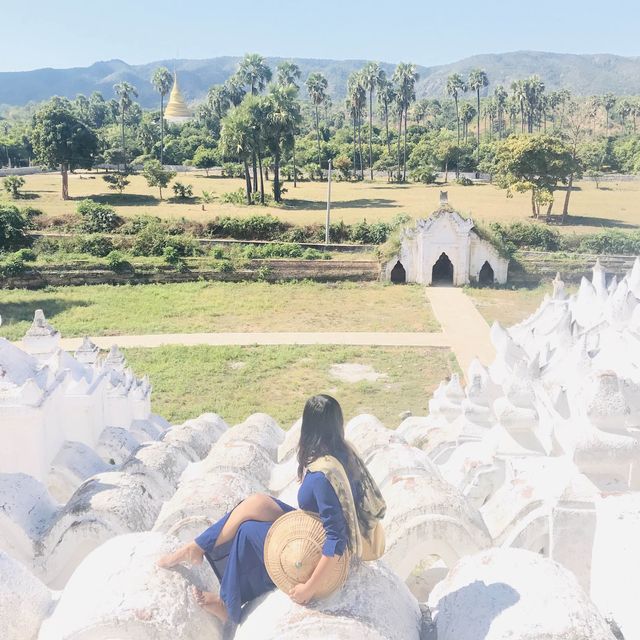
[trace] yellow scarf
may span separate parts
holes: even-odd
[[[339,499],[349,532],[349,548],[352,553],[363,560],[373,560],[379,558],[384,553],[385,541],[381,521],[386,511],[386,504],[377,485],[367,469],[363,461],[353,452],[357,467],[357,481],[361,484],[363,492],[362,504],[356,506],[349,479],[343,466],[338,459],[332,456],[323,456],[313,461],[308,467],[309,472],[323,472]]]

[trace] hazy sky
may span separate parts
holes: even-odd
[[[334,58],[363,58],[391,62],[408,61],[429,66],[449,62],[478,53],[494,53],[526,49],[575,53],[610,53],[640,56],[640,2],[636,0],[539,0],[535,3],[518,0],[451,1],[409,0],[390,2],[347,0],[0,0],[0,71],[12,71],[46,67],[86,66],[96,61],[117,58],[133,64],[173,58],[202,58],[258,52],[268,56]]]

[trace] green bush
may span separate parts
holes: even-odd
[[[257,215],[246,218],[218,217],[206,225],[206,232],[208,236],[215,237],[231,238],[242,240],[268,240],[279,239],[288,228],[289,225],[272,216],[268,215],[264,216]]]
[[[164,246],[165,248],[170,247],[174,249],[180,257],[196,256],[201,255],[202,251],[200,246],[196,239],[190,236],[184,235],[170,235],[165,238]]]
[[[361,244],[383,244],[387,239],[391,231],[390,225],[384,222],[380,222],[369,224],[365,220],[351,226],[349,232],[349,241]]]
[[[158,217],[146,215],[140,215],[129,218],[121,227],[118,228],[118,233],[126,235],[135,235],[139,233],[144,229],[151,224],[160,225],[164,224],[162,220]]]
[[[193,197],[193,189],[192,185],[188,184],[184,184],[180,182],[176,181],[172,186],[172,188],[176,198],[183,199],[188,199]]]
[[[113,250],[106,256],[107,264],[110,269],[115,272],[121,272],[132,269],[132,266],[123,253],[117,250]]]
[[[220,195],[220,202],[224,204],[242,205],[247,203],[246,198],[246,193],[244,189],[241,188],[237,190],[232,192],[225,192]]]
[[[4,205],[0,204],[0,251],[10,251],[15,250],[30,244],[30,239],[25,230],[31,227],[29,216],[12,205]]]
[[[111,206],[95,202],[89,199],[85,199],[78,204],[77,209],[77,213],[81,215],[82,219],[81,227],[83,231],[91,233],[108,233],[113,231],[123,224],[123,219],[116,214],[115,210]]]
[[[142,227],[135,237],[132,247],[132,254],[138,256],[161,256],[165,247],[168,236],[165,225],[159,222],[153,221]]]
[[[453,183],[463,186],[473,186],[473,183],[474,184],[472,180],[464,176],[460,176],[460,177],[455,179]]]
[[[608,254],[625,254],[640,255],[640,232],[636,231],[630,232],[624,232],[616,230],[608,230],[593,234],[586,235],[580,238],[577,250],[583,253]]]
[[[244,253],[247,258],[298,258],[303,256],[303,250],[298,244],[271,243],[263,245],[249,245],[244,248]]]
[[[244,178],[244,167],[242,163],[229,163],[231,162],[222,164],[222,176],[226,177],[235,178]]]
[[[314,248],[306,248],[302,254],[302,258],[306,260],[327,260],[331,259],[331,255],[323,251],[318,250]]]
[[[496,222],[489,225],[491,232],[504,243],[509,243],[517,248],[550,251],[557,251],[561,246],[561,238],[560,234],[557,230],[543,224],[515,222],[506,224]]]
[[[114,244],[110,237],[100,234],[92,234],[90,235],[81,236],[76,239],[75,250],[80,253],[86,253],[96,257],[106,257],[110,252],[114,250]]]
[[[20,189],[24,186],[25,182],[24,178],[20,176],[6,176],[3,180],[3,186],[5,190],[10,196],[12,198],[17,200],[20,196]]]
[[[24,262],[20,257],[15,254],[11,254],[0,261],[0,274],[4,277],[9,277],[21,275],[27,270]]]
[[[177,265],[183,261],[181,256],[176,248],[172,246],[165,246],[163,250],[163,257],[166,263],[173,265]]]
[[[211,263],[211,267],[214,272],[225,273],[232,273],[235,269],[233,263],[227,260],[215,260]]]
[[[13,255],[24,262],[33,262],[37,260],[37,256],[35,252],[31,249],[27,248],[17,250]]]
[[[210,251],[209,256],[217,260],[220,260],[225,258],[225,251],[223,247],[218,246],[214,246]]]

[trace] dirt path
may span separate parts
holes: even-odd
[[[108,349],[113,343],[123,348],[148,348],[169,345],[216,345],[339,345],[378,346],[405,346],[447,348],[449,344],[443,333],[377,332],[311,332],[301,333],[274,332],[270,333],[202,333],[105,336],[90,339],[101,348]],[[60,347],[73,352],[82,342],[82,338],[62,338]]]
[[[430,287],[425,290],[435,316],[442,328],[446,343],[450,346],[458,361],[460,367],[465,375],[472,360],[477,357],[487,366],[495,359],[495,350],[490,339],[490,328],[475,306],[470,297],[466,295],[461,288],[449,287]]]

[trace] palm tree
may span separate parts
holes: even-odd
[[[271,70],[267,64],[264,57],[256,53],[246,54],[238,66],[237,75],[245,85],[250,85],[251,95],[256,95],[264,90],[268,82],[271,80],[272,74]]]
[[[457,144],[458,148],[456,166],[456,177],[459,177],[459,159],[460,137],[460,127],[459,100],[460,94],[466,92],[466,86],[462,77],[457,73],[453,73],[447,78],[446,87],[446,92],[449,97],[453,98],[455,105],[457,128]]]
[[[282,61],[277,67],[277,83],[282,86],[292,86],[299,90],[299,86],[297,83],[301,76],[300,67],[291,61]]]
[[[524,80],[517,80],[512,83],[511,88],[512,90],[514,103],[517,104],[521,117],[521,132],[524,133],[525,123],[525,113],[527,102],[527,92]]]
[[[121,131],[122,151],[124,168],[126,171],[127,163],[125,141],[125,114],[128,109],[130,109],[133,103],[132,97],[139,97],[135,87],[126,81],[124,81],[114,85],[114,90],[119,100],[119,106],[121,122]]]
[[[468,137],[469,125],[473,120],[476,115],[476,111],[472,104],[466,102],[461,105],[460,111],[463,130],[463,136],[465,145],[468,141]]]
[[[354,178],[356,178],[357,157],[356,152],[356,143],[358,143],[359,151],[359,157],[361,180],[363,177],[363,166],[361,136],[361,128],[362,118],[366,102],[366,90],[363,84],[363,78],[361,72],[355,72],[350,75],[348,80],[346,106],[353,123],[353,166]]]
[[[616,105],[617,99],[615,95],[611,93],[606,93],[602,99],[602,105],[605,111],[606,115],[606,130],[608,131],[610,127],[610,114],[613,109]]]
[[[480,160],[480,90],[488,86],[489,82],[488,77],[485,71],[481,69],[473,69],[470,73],[468,83],[470,90],[475,91],[477,98],[477,164]]]
[[[292,140],[296,125],[300,122],[300,106],[297,100],[297,89],[293,83],[286,86],[277,85],[272,86],[267,97],[267,117],[266,115],[269,142],[273,153],[274,161],[274,177],[273,188],[275,201],[281,203],[280,165],[282,146],[290,136]]]
[[[396,101],[399,113],[398,167],[398,181],[406,181],[407,140],[407,128],[408,112],[410,105],[416,100],[415,85],[419,77],[415,65],[407,63],[399,63],[394,72],[393,76],[393,80],[396,87]],[[403,132],[403,148],[402,175],[400,172],[400,138]],[[404,120],[404,133],[402,130],[403,118]]]
[[[387,150],[390,155],[391,151],[389,129],[389,109],[396,99],[394,85],[385,78],[380,84],[378,88],[377,95],[378,109],[382,111],[382,115],[385,121],[386,137]]]
[[[299,66],[290,61],[284,61],[277,66],[277,81],[280,86],[294,88],[296,97],[299,87],[297,81],[301,76],[301,72]],[[293,165],[293,186],[297,189],[297,177],[295,137],[296,129],[299,119],[291,124],[292,161]]]
[[[169,92],[171,88],[173,79],[169,70],[165,67],[161,67],[156,69],[152,77],[151,83],[160,95],[160,122],[161,136],[160,159],[161,166],[163,164],[164,136],[164,98]]]
[[[361,78],[364,88],[368,91],[369,99],[369,108],[368,112],[369,118],[369,159],[370,179],[373,180],[372,140],[373,92],[386,80],[386,75],[379,63],[374,62],[370,62],[365,65],[361,72]]]
[[[502,138],[504,127],[504,113],[507,102],[508,94],[502,85],[495,88],[494,93],[495,105],[497,113],[498,129],[499,137]]]
[[[238,74],[234,74],[225,81],[223,85],[223,89],[230,102],[233,106],[239,106],[244,98],[246,91],[245,92],[243,81]]]
[[[208,92],[207,97],[207,101],[212,110],[220,120],[225,116],[232,104],[226,85],[214,85]]]
[[[320,173],[322,173],[320,137],[319,122],[319,108],[327,99],[327,92],[328,83],[326,77],[322,74],[318,72],[314,72],[309,75],[305,83],[311,100],[315,109],[315,119],[317,142],[318,162]]]
[[[252,205],[251,190],[251,184],[248,161],[251,154],[251,124],[249,118],[248,110],[239,108],[231,111],[225,118],[222,124],[220,141],[220,145],[225,155],[231,155],[239,158],[244,165],[244,169],[247,205]]]

